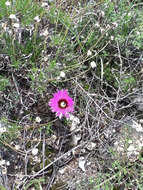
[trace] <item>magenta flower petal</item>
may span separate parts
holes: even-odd
[[[53,94],[53,98],[51,98],[49,102],[49,106],[51,107],[51,111],[54,112],[56,112],[56,116],[60,117],[60,119],[63,115],[64,116],[68,118],[69,116],[69,112],[73,112],[74,110],[74,103],[72,99],[68,94],[67,90],[61,90],[57,91],[57,92]]]

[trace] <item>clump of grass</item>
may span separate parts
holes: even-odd
[[[6,88],[6,87],[10,85],[9,79],[5,77],[4,78],[1,74],[0,76],[0,91],[4,91]]]
[[[21,134],[20,133],[21,126],[19,125],[15,122],[14,123],[9,121],[8,120],[8,119],[3,117],[2,119],[1,117],[0,124],[2,130],[3,128],[3,132],[0,133],[0,138],[1,142],[6,143],[4,142],[9,143],[10,143],[17,138],[15,138],[15,137],[19,138],[17,137]]]
[[[129,188],[133,189],[133,188],[137,187],[141,190],[143,186],[142,185],[142,176],[141,178],[142,170],[142,164],[140,159],[137,160],[135,164],[132,162],[125,161],[121,158],[116,160],[111,160],[112,164],[110,163],[107,167],[106,162],[109,162],[111,162],[107,159],[106,161],[104,160],[102,164],[104,163],[103,171],[102,172],[100,167],[100,171],[96,173],[96,175],[89,177],[83,178],[80,182],[75,185],[77,188],[81,190],[86,188],[97,189],[102,189],[104,190],[111,189],[111,190],[123,188]],[[117,152],[114,152],[114,156],[116,155],[117,157]],[[105,171],[106,169],[106,173]]]

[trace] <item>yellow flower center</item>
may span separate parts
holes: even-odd
[[[61,99],[58,103],[59,107],[63,109],[67,107],[68,105],[67,101],[65,99]]]

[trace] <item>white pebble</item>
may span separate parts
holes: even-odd
[[[32,155],[34,156],[38,154],[38,148],[33,148],[32,151]]]
[[[10,166],[10,162],[8,160],[6,163],[7,166]]]
[[[34,20],[37,22],[40,22],[42,20],[38,17],[40,16],[36,16],[35,18],[34,16]]]
[[[135,151],[135,147],[132,145],[130,145],[127,150],[130,152],[133,151]]]
[[[10,6],[12,4],[8,1],[6,1],[5,4],[6,6]]]
[[[86,162],[84,157],[80,157],[79,160],[79,167],[84,173],[85,171],[85,164]]]
[[[1,166],[5,165],[6,161],[4,160],[0,160],[0,166]]]
[[[62,70],[60,73],[60,77],[63,78],[65,77],[65,74]]]
[[[15,15],[14,14],[10,14],[9,18],[12,19],[17,19]]]
[[[6,128],[7,127],[0,127],[0,133],[3,133],[7,131]]]
[[[96,64],[93,60],[90,64],[92,68],[96,68],[97,65]]]
[[[18,150],[20,149],[20,146],[19,145],[15,145],[15,149]]]
[[[89,50],[88,49],[87,56],[91,56],[92,54],[93,53]]]
[[[41,119],[38,115],[35,120],[38,124],[39,123],[41,122]]]
[[[13,27],[18,28],[20,27],[20,24],[19,23],[15,23],[14,22]]]

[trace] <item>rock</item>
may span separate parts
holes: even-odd
[[[90,142],[86,145],[86,148],[90,151],[94,150],[96,146],[96,143]]]
[[[79,161],[78,165],[80,169],[84,172],[85,172],[85,165],[86,161],[84,157],[80,157],[79,160]]]
[[[143,96],[139,95],[138,96],[134,98],[133,103],[138,107],[136,108],[140,111],[143,111]]]
[[[80,133],[73,134],[71,139],[70,146],[76,146],[81,138],[81,133],[79,132]]]
[[[120,134],[119,135],[117,139],[114,144],[114,150],[118,152],[120,156],[124,156],[131,161],[133,161],[137,159],[142,149],[143,145],[143,127],[138,121],[134,120],[131,117],[130,119],[128,118],[125,123],[121,128]]]

